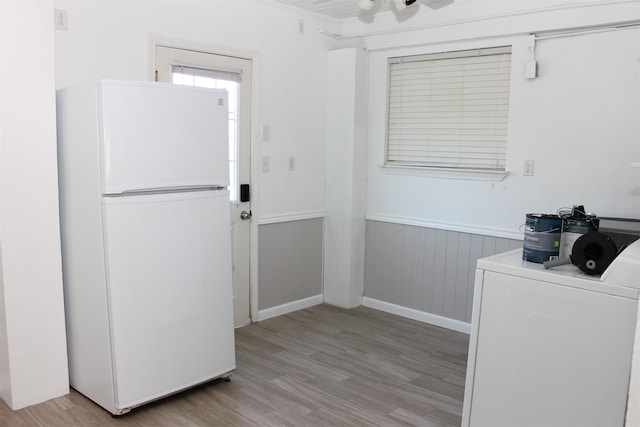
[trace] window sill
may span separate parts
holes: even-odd
[[[449,179],[470,180],[499,182],[503,180],[509,175],[509,171],[486,171],[467,169],[447,169],[413,166],[382,165],[379,167],[389,174],[421,176]]]

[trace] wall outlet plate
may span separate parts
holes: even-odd
[[[54,9],[54,26],[56,30],[65,31],[69,30],[68,29],[68,24],[67,11],[62,9]]]

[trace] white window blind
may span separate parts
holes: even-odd
[[[216,79],[237,82],[241,81],[242,74],[241,70],[231,70],[209,69],[184,65],[172,65],[172,74],[178,74],[186,76],[202,77],[212,79]]]
[[[502,47],[427,55],[389,58],[389,87],[387,141],[387,165],[495,171],[505,171],[506,143],[509,103],[511,47]]]

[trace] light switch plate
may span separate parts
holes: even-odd
[[[534,160],[530,159],[526,160],[524,160],[523,169],[523,175],[526,176],[533,176],[534,174]]]
[[[261,141],[264,142],[268,142],[270,139],[270,126],[265,124],[261,126]]]

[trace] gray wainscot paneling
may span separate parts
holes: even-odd
[[[369,220],[367,224],[367,232],[365,266],[365,297],[381,302],[467,323],[471,321],[474,279],[477,259],[522,247],[522,241],[518,240],[416,226]]]
[[[263,311],[292,304],[322,295],[323,253],[323,234],[324,218],[319,218],[265,224],[261,224],[259,228],[258,295],[258,304],[259,310]]]

